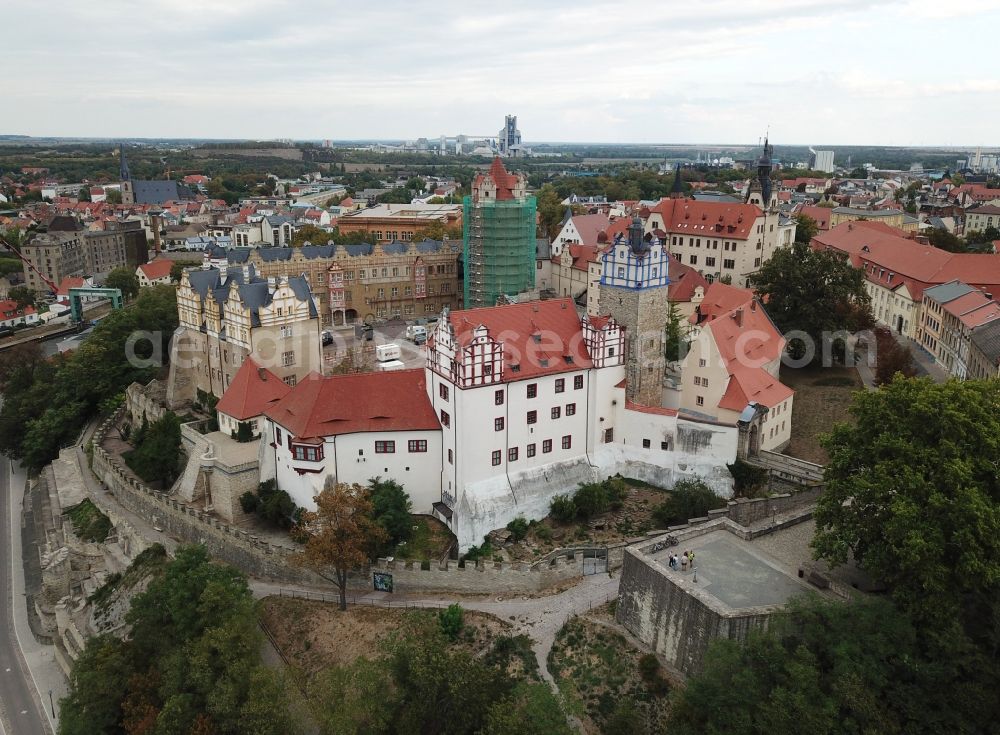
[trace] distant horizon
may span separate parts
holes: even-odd
[[[293,144],[308,143],[321,144],[327,140],[334,144],[357,144],[369,143],[392,144],[413,141],[423,138],[429,141],[438,140],[441,135],[431,136],[424,135],[392,137],[324,138],[278,136],[266,137],[158,136],[133,136],[41,135],[18,133],[0,133],[0,146],[5,141],[14,141],[18,139],[41,140],[91,141],[127,144],[131,141],[155,141],[225,142],[238,143],[248,142],[273,143],[289,141]],[[717,142],[705,143],[609,141],[601,140],[573,141],[569,140],[549,141],[524,140],[523,144],[529,148],[533,146],[597,146],[663,148],[756,148],[761,146],[763,141],[753,142]],[[988,145],[978,144],[962,145],[948,144],[894,145],[871,143],[841,143],[785,142],[770,140],[774,148],[812,148],[823,150],[842,148],[864,148],[920,150],[924,149],[949,152],[973,152],[977,149],[987,152],[1000,151],[1000,145]],[[405,151],[409,153],[430,153],[433,151]],[[449,139],[459,134],[445,134]]]

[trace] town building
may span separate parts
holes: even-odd
[[[521,151],[521,145],[522,139],[520,130],[517,127],[517,116],[507,114],[505,117],[504,127],[498,132],[498,150],[500,155],[505,157],[518,155]]]
[[[837,252],[864,271],[866,287],[871,298],[873,315],[877,321],[919,342],[918,329],[921,323],[924,289],[957,280],[990,294],[1000,294],[1000,256],[993,254],[965,253],[951,253],[905,237],[896,229],[878,222],[858,221],[836,225],[828,232],[818,233],[812,240],[812,248]]]
[[[397,240],[405,242],[420,238],[420,233],[435,223],[447,228],[462,225],[463,209],[460,204],[379,204],[374,206],[346,213],[338,218],[337,226],[341,235],[353,233],[364,233],[376,242],[389,243]]]
[[[716,282],[711,284],[690,318],[687,353],[681,361],[679,407],[685,414],[726,423],[736,423],[747,406],[753,406],[763,415],[760,425],[751,428],[749,452],[755,455],[759,450],[779,451],[789,443],[791,436],[791,417],[794,392],[779,380],[780,364],[786,341],[751,291]]]
[[[133,179],[129,169],[124,145],[119,145],[119,157],[122,201],[124,205],[140,204],[161,205],[173,201],[194,199],[194,193],[186,186],[180,182],[169,180],[141,180]]]
[[[1000,319],[1000,305],[989,295],[965,283],[956,280],[924,289],[920,324],[917,331],[916,340],[953,376],[962,380],[969,377],[969,366],[973,347],[972,338],[975,329]]]
[[[535,281],[536,223],[536,199],[526,193],[527,182],[524,174],[509,174],[498,156],[487,173],[477,175],[473,182],[471,195],[465,197],[463,205],[464,273],[464,303],[467,308],[495,305],[499,296],[513,296],[533,289]]]
[[[968,364],[968,378],[975,379],[1000,378],[1000,320],[993,320],[973,329],[972,333]]]
[[[1000,205],[985,205],[965,210],[965,226],[964,230],[966,234],[974,232],[982,233],[988,228],[1000,229]]]
[[[9,328],[21,325],[33,325],[39,322],[39,316],[35,308],[29,305],[19,306],[15,301],[7,299],[0,302],[0,327]]]
[[[177,292],[179,326],[171,342],[170,377],[167,403],[173,408],[211,396],[221,398],[247,357],[252,357],[257,364],[268,369],[291,386],[313,371],[322,372],[320,325],[318,313],[308,282],[301,276],[263,278],[248,265],[226,269],[189,269],[183,273]]]
[[[830,150],[814,150],[810,147],[809,169],[817,171],[822,171],[827,173],[831,173],[835,170],[834,163],[834,151]]]
[[[461,243],[456,240],[425,240],[407,242],[310,245],[291,248],[231,249],[211,248],[205,251],[205,263],[220,268],[249,265],[263,278],[303,276],[310,285],[323,326],[348,325],[377,318],[423,318],[440,313],[443,308],[454,309],[461,307],[461,281],[459,277]]]
[[[169,285],[171,282],[170,274],[174,261],[167,259],[159,259],[139,265],[136,270],[136,275],[138,279],[140,287],[148,287],[157,284],[164,284]]]
[[[834,227],[845,222],[866,221],[880,222],[885,225],[906,231],[915,231],[916,227],[906,221],[906,212],[896,209],[867,209],[852,207],[835,207],[829,211],[829,226]]]
[[[91,231],[58,231],[37,234],[22,247],[22,253],[32,266],[24,265],[25,284],[39,294],[52,290],[36,270],[56,285],[68,276],[101,275],[128,264],[126,244],[126,231],[122,229]]]
[[[794,240],[795,223],[777,212],[776,195],[772,193],[775,209],[762,210],[757,204],[749,203],[738,204],[687,199],[663,199],[651,209],[645,224],[645,232],[665,239],[670,253],[711,280],[729,278],[735,285],[746,286],[749,277],[771,258],[778,248],[790,246]]]

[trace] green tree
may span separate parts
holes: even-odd
[[[170,276],[171,282],[178,283],[182,280],[183,273],[186,269],[193,268],[200,268],[201,264],[199,261],[176,261],[171,264]]]
[[[382,548],[377,550],[377,556],[394,548],[401,542],[408,541],[412,535],[413,519],[411,515],[412,505],[409,496],[401,485],[394,480],[376,477],[369,480],[368,490],[372,508],[372,519],[385,531],[386,537]]]
[[[456,641],[464,626],[464,609],[457,603],[453,603],[445,609],[438,612],[438,619],[440,628],[443,634],[452,642]]]
[[[104,281],[104,287],[109,288],[116,288],[121,291],[125,299],[129,300],[135,297],[138,293],[140,287],[138,277],[133,269],[126,267],[121,267],[113,270],[107,275]]]
[[[330,233],[314,225],[309,224],[298,227],[294,232],[291,244],[295,248],[303,245],[307,242],[313,245],[324,245],[332,238]]]
[[[18,285],[10,288],[8,292],[8,298],[14,301],[20,310],[28,306],[34,307],[36,302],[36,296],[33,290],[26,286]]]
[[[122,718],[122,700],[112,694],[126,691],[126,686],[134,670],[126,649],[117,638],[107,635],[101,635],[89,639],[80,656],[74,664],[69,681],[69,693],[60,703],[59,735],[102,735],[122,732],[120,725]]]
[[[676,362],[682,360],[686,352],[687,343],[684,339],[681,316],[674,302],[670,302],[669,305],[666,325],[665,330],[665,356],[668,362]]]
[[[544,683],[520,682],[508,696],[490,706],[484,724],[478,735],[509,735],[514,732],[520,735],[568,735],[572,732],[549,686]],[[628,732],[632,735],[634,731],[618,730],[623,733]]]
[[[106,189],[106,201],[110,204],[117,205],[122,203],[122,195],[120,190],[114,189]]]
[[[81,187],[78,193],[78,200],[81,202],[91,202],[91,197],[89,187],[85,186]]]
[[[814,236],[815,237],[819,230],[816,221],[808,215],[800,213],[795,215],[794,219],[796,224],[795,237],[795,242],[809,244]]]
[[[712,643],[702,673],[691,678],[685,688],[676,691],[668,727],[670,735],[750,735],[764,732],[775,735],[862,733],[929,735],[942,732],[985,733],[996,708],[995,696],[989,703],[970,701],[968,694],[974,693],[951,664],[942,666],[930,656],[919,627],[886,600],[869,599],[848,604],[811,599],[792,604],[789,614],[773,621],[769,632],[752,634],[745,645],[726,639]]]
[[[182,453],[181,444],[180,419],[176,414],[168,411],[159,419],[151,424],[134,449],[124,455],[127,464],[143,479],[148,482],[158,482],[163,487],[170,487],[180,474]]]
[[[833,333],[843,330],[853,332],[868,327],[872,322],[870,311],[870,298],[865,288],[863,272],[832,252],[814,250],[801,242],[790,247],[778,249],[759,271],[750,277],[751,284],[767,305],[767,312],[780,330],[786,334],[794,330],[804,333],[814,348],[812,360],[818,362],[822,358],[824,341]],[[787,347],[790,356],[797,360],[807,356],[810,345],[806,339],[789,339]]]
[[[936,228],[928,228],[922,232],[928,239],[931,245],[940,249],[957,253],[964,252],[968,249],[962,239],[944,229]]]
[[[539,218],[539,235],[543,237],[554,238],[558,235],[565,212],[565,207],[562,203],[563,198],[552,184],[545,184],[536,194],[536,205]]]
[[[653,510],[653,519],[662,526],[680,525],[687,522],[689,518],[704,517],[710,510],[726,506],[726,501],[718,496],[702,480],[679,480],[672,488],[666,500]]]
[[[856,392],[851,410],[853,423],[837,425],[824,443],[831,458],[826,470],[826,488],[816,508],[817,533],[812,545],[817,556],[839,565],[851,558],[888,585],[895,600],[915,618],[939,627],[974,613],[978,625],[993,626],[992,636],[996,638],[1000,611],[1000,447],[1000,381],[951,381],[938,385],[927,379],[897,378],[877,391]]]

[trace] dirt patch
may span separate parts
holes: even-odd
[[[830,458],[820,445],[819,436],[832,430],[835,423],[852,420],[848,412],[854,392],[863,389],[863,383],[855,368],[838,367],[791,369],[784,367],[781,372],[781,380],[796,392],[794,399],[791,432],[791,442],[785,453],[801,459],[820,464],[826,464]]]
[[[548,658],[548,666],[571,711],[580,719],[586,733],[632,731],[644,723],[646,732],[664,732],[670,685],[656,663],[655,670],[644,675],[641,663],[644,653],[632,645],[623,634],[616,630],[608,609],[603,609],[592,619],[588,617],[572,617],[558,633]],[[647,666],[656,659],[647,656]]]
[[[334,603],[271,596],[263,599],[259,607],[261,619],[275,640],[278,648],[289,664],[309,677],[326,668],[350,664],[360,656],[379,657],[384,642],[394,633],[409,628],[418,629],[423,625],[436,624],[437,611],[355,606],[341,612]],[[485,613],[466,610],[464,616],[465,624],[459,642],[477,654],[488,649],[496,638],[509,634],[509,624]]]

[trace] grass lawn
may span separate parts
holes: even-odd
[[[112,525],[108,517],[101,512],[88,498],[77,505],[70,508],[65,511],[72,523],[74,531],[78,537],[86,541],[95,542],[103,542],[106,538],[111,529]]]
[[[795,391],[791,432],[791,442],[785,453],[814,463],[825,464],[828,460],[828,455],[819,442],[820,435],[829,432],[835,423],[851,420],[848,412],[854,392],[863,389],[863,384],[855,368],[839,367],[814,367],[799,369],[782,367],[780,379]]]

